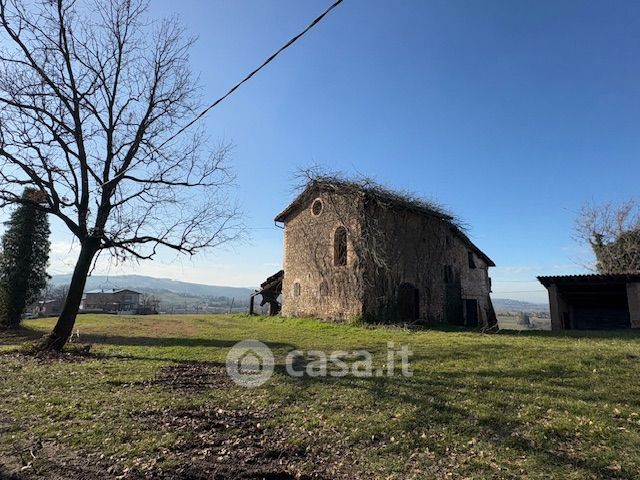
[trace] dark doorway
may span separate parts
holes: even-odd
[[[468,327],[477,328],[479,323],[478,312],[478,301],[475,299],[465,299],[466,317],[466,326]]]
[[[567,312],[563,312],[562,320],[564,329],[586,330],[591,329],[625,329],[631,327],[627,296],[626,285],[622,283],[616,284],[588,285],[570,285],[563,287],[562,296],[569,307]]]
[[[631,328],[630,316],[626,305],[622,306],[611,305],[611,306],[598,307],[594,306],[578,307],[574,308],[575,328],[578,329],[626,329]]]
[[[419,317],[419,291],[415,286],[409,283],[404,283],[400,285],[398,295],[398,304],[400,319],[403,321],[416,321]]]
[[[453,282],[445,284],[445,299],[444,314],[446,323],[453,325],[464,326],[465,320],[463,310],[463,304],[461,286],[459,279],[454,278]]]

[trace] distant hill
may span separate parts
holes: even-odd
[[[493,305],[496,312],[518,311],[529,312],[549,312],[549,304],[540,304],[510,299],[492,298]]]
[[[93,275],[88,277],[85,290],[121,288],[126,288],[158,297],[164,306],[188,306],[199,305],[204,302],[210,305],[226,305],[233,300],[235,308],[243,308],[248,302],[249,296],[255,291],[251,288],[207,285],[139,275],[123,275],[115,276]],[[515,311],[536,312],[549,312],[548,304],[540,304],[509,299],[492,298],[496,312],[511,312]],[[71,274],[52,275],[51,283],[55,286],[70,284]]]
[[[209,285],[185,282],[170,279],[136,275],[105,276],[101,275],[93,275],[88,277],[85,290],[120,288],[127,288],[145,293],[156,294],[163,292],[171,293],[181,297],[224,297],[239,300],[247,300],[249,296],[254,290],[250,288]],[[53,275],[51,281],[54,286],[69,284],[71,279],[71,273],[61,275]]]

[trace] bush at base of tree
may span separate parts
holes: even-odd
[[[18,327],[25,308],[36,301],[40,293],[46,286],[48,278],[46,271],[50,246],[49,235],[50,231],[47,215],[32,204],[24,204],[17,207],[12,213],[8,222],[6,222],[7,228],[2,238],[2,254],[0,258],[0,325],[10,328]],[[41,193],[36,190],[26,188],[22,196],[32,200]]]

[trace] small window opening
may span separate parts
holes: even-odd
[[[468,264],[470,269],[474,269],[477,268],[476,265],[474,256],[473,252],[469,251],[468,254]]]
[[[323,208],[323,204],[321,200],[319,199],[315,199],[312,205],[312,212],[314,216],[319,216],[322,212]]]
[[[299,282],[295,282],[293,285],[293,296],[295,297],[299,297],[300,295],[301,287],[300,289],[300,284]]]
[[[343,266],[347,265],[347,229],[341,226],[336,229],[334,235],[334,266]]]

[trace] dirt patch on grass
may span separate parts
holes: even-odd
[[[166,408],[142,413],[140,417],[168,431],[183,432],[172,451],[179,465],[170,471],[156,470],[151,474],[155,478],[201,479],[217,479],[221,480],[246,479],[284,480],[289,479],[324,479],[359,478],[353,471],[342,471],[333,460],[322,454],[321,449],[294,447],[288,441],[289,435],[284,428],[270,428],[269,421],[274,412],[250,410],[229,410],[201,406],[192,408],[176,409]]]
[[[0,356],[29,359],[33,359],[40,363],[61,362],[80,362],[90,360],[105,358],[104,355],[91,352],[91,345],[69,345],[62,351],[45,351],[39,350],[33,345],[28,345],[21,349],[0,354]]]
[[[232,410],[206,405],[180,408],[163,407],[131,413],[131,420],[149,429],[175,435],[176,441],[171,447],[149,452],[138,458],[122,457],[106,457],[99,452],[87,452],[52,442],[41,444],[36,440],[0,452],[0,479],[77,479],[112,478],[137,480],[150,478],[208,480],[286,480],[355,479],[360,478],[354,466],[345,460],[345,453],[329,445],[301,447],[292,444],[290,427],[276,422],[278,411],[276,405],[263,410],[253,406],[240,410]],[[162,367],[154,380],[142,382],[143,385],[170,389],[178,395],[196,393],[212,388],[229,388],[231,381],[224,367],[217,364],[190,362]],[[70,351],[43,357],[42,362],[63,361],[82,361],[93,356]]]
[[[187,392],[200,392],[210,389],[230,387],[232,383],[224,367],[203,362],[185,362],[177,365],[172,365],[161,368],[154,379],[146,382],[145,385],[150,386],[159,386],[174,391]]]
[[[0,480],[93,480],[97,478],[125,480],[159,479],[168,480],[310,480],[341,477],[329,477],[314,473],[304,475],[292,460],[304,457],[304,452],[278,450],[274,445],[269,446],[264,440],[255,414],[220,410],[210,411],[204,409],[164,410],[152,411],[140,416],[148,421],[170,431],[180,431],[183,436],[170,451],[132,460],[119,457],[106,457],[102,454],[82,452],[48,441],[43,443],[35,440],[12,445],[8,448],[0,448]],[[170,467],[162,463],[168,459]]]
[[[113,466],[113,462],[108,459],[95,456],[90,457],[81,453],[59,445],[54,442],[45,442],[33,441],[29,443],[13,444],[10,449],[0,452],[0,479],[15,480],[27,479],[32,480],[65,480],[69,479],[78,480],[115,477],[117,469]]]

